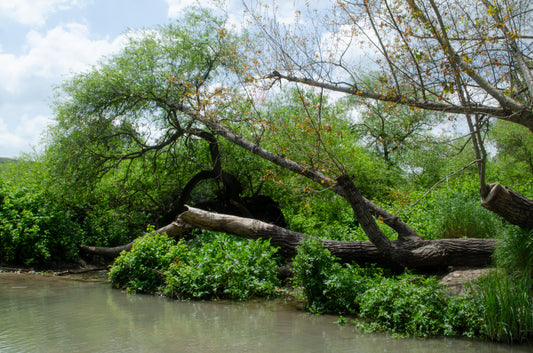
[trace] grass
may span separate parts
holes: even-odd
[[[481,300],[481,304],[483,307],[483,332],[490,340],[510,343],[517,342],[527,342],[533,335],[533,300],[531,294],[532,286],[531,273],[509,274],[501,270],[492,270],[488,276],[481,279],[474,287]]]

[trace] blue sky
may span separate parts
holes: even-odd
[[[195,4],[195,0],[0,0],[0,157],[18,157],[21,153],[30,152],[39,145],[40,136],[52,119],[52,111],[50,107],[54,93],[53,88],[74,73],[84,70],[95,64],[101,57],[118,51],[122,45],[123,34],[128,28],[135,29],[144,28],[167,23],[180,14],[185,6]]]

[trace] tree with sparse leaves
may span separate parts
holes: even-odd
[[[532,2],[525,0],[483,0],[479,1],[437,0],[368,0],[358,1],[338,0],[328,11],[313,9],[310,3],[295,15],[298,20],[292,27],[277,23],[276,11],[264,2],[248,9],[264,36],[268,60],[261,60],[263,73],[274,80],[297,83],[332,92],[336,92],[372,100],[397,104],[430,111],[458,114],[464,116],[470,132],[478,166],[482,201],[483,206],[499,214],[512,223],[527,228],[533,228],[533,201],[497,183],[485,183],[486,152],[483,145],[488,118],[495,118],[522,125],[533,131],[533,52]]]

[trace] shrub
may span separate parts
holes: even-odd
[[[316,313],[348,313],[356,315],[364,321],[360,324],[369,331],[387,331],[399,335],[424,336],[444,335],[451,336],[466,336],[471,337],[483,335],[484,309],[481,298],[473,289],[460,297],[447,295],[444,288],[435,277],[421,277],[413,274],[405,273],[399,276],[386,277],[380,269],[359,267],[355,265],[338,264],[328,250],[324,248],[320,240],[313,238],[306,238],[301,243],[293,262],[294,278],[295,284],[302,287],[301,291],[307,302],[307,310]]]
[[[434,277],[424,278],[408,274],[397,277],[383,277],[375,286],[360,294],[357,299],[360,305],[360,317],[369,321],[367,328],[371,330],[384,330],[399,334],[405,334],[415,336],[425,336],[442,334],[443,328],[443,320],[446,310],[445,292],[443,288]]]
[[[460,296],[446,296],[447,305],[443,323],[443,334],[447,336],[453,336],[480,337],[482,334],[483,315],[479,297],[473,295],[471,291],[470,291]]]
[[[161,289],[165,282],[165,272],[173,261],[178,261],[187,254],[189,250],[186,245],[181,243],[177,243],[163,234],[154,234],[152,235],[147,235],[134,241],[131,251],[122,253],[115,261],[109,272],[109,278],[113,286],[120,288],[125,288],[130,292],[141,292],[152,293]]]
[[[293,261],[294,281],[295,285],[302,286],[303,294],[307,301],[307,308],[310,310],[320,312],[325,310],[324,306],[327,301],[324,295],[326,288],[326,281],[327,281],[336,259],[328,250],[324,248],[320,240],[311,236],[302,240],[297,250],[297,254]]]
[[[275,256],[277,249],[271,247],[268,241],[243,239],[237,240],[227,235],[220,235],[207,232],[212,238],[202,237],[203,241],[194,240],[188,243],[184,239],[176,243],[165,235],[148,235],[135,241],[130,252],[123,252],[115,261],[110,272],[110,280],[115,287],[124,288],[132,292],[161,292],[169,296],[184,299],[204,299],[217,298],[244,299],[255,296],[266,296],[273,295],[278,284],[277,271],[278,266]]]
[[[257,240],[236,239],[230,236],[208,233],[213,237],[192,248],[182,257],[170,265],[166,273],[165,294],[172,297],[200,299],[219,298],[239,299],[240,300],[252,297],[273,295],[279,282],[277,275],[278,265],[276,259],[277,248],[271,247],[269,241]]]
[[[73,220],[73,214],[70,210],[62,208],[54,201],[53,197],[44,191],[31,187],[15,187],[0,180],[0,263],[19,264],[41,266],[73,261],[76,257],[77,253],[76,245],[83,235],[81,228]]]
[[[320,240],[316,238],[309,237],[302,240],[297,250],[297,254],[293,261],[294,283],[302,288],[303,294],[307,302],[307,309],[316,313],[354,313],[358,311],[357,295],[371,287],[374,277],[382,272],[372,268],[368,269],[348,264],[342,265],[336,262],[336,258],[325,248]]]

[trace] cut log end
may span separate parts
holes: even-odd
[[[533,200],[527,198],[513,190],[507,187],[497,183],[486,185],[487,193],[482,199],[481,203],[483,207],[499,215],[511,223],[525,229],[533,229]]]

